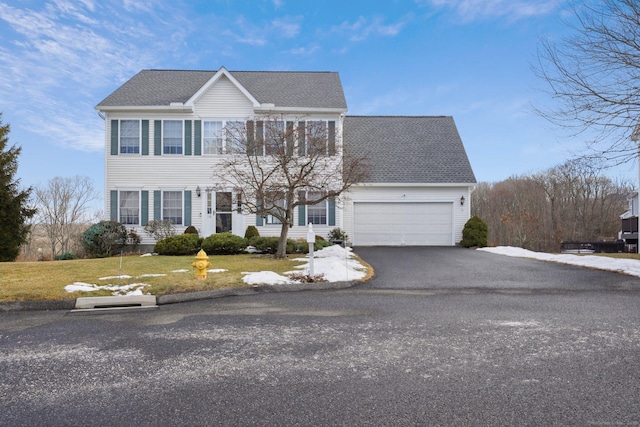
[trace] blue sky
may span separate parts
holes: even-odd
[[[210,0],[76,0],[0,0],[0,109],[3,113],[3,122],[11,125],[10,142],[22,146],[18,175],[24,186],[37,185],[57,176],[87,175],[102,194],[104,182],[104,124],[93,107],[141,69],[193,69],[266,70],[339,71],[349,108],[348,115],[453,115],[478,181],[499,181],[513,175],[538,172],[563,162],[582,145],[531,112],[533,102],[543,106],[550,102],[531,70],[540,37],[559,38],[567,31],[561,20],[570,16],[568,0],[426,0],[346,1],[258,0],[254,1]],[[616,172],[617,176],[632,179],[637,173],[631,164]]]

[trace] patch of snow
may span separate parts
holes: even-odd
[[[119,276],[112,276],[102,277],[97,280],[105,280],[122,279],[129,279],[132,277],[128,275],[121,275]]]
[[[242,272],[246,275],[242,278],[244,282],[251,285],[264,284],[268,285],[287,284],[296,283],[289,278],[280,275],[274,272],[268,271],[262,271],[258,272]]]
[[[555,254],[541,253],[515,247],[503,246],[494,247],[480,248],[476,250],[487,252],[508,256],[529,258],[543,261],[547,261],[596,269],[617,272],[637,277],[640,277],[640,260],[633,259],[615,258],[601,256],[591,255]]]
[[[99,288],[97,285],[80,282],[74,282],[73,284],[67,285],[64,287],[65,291],[69,293],[78,291],[82,291],[89,292],[99,290]]]
[[[329,282],[349,281],[363,279],[366,275],[366,268],[356,260],[351,248],[344,248],[338,245],[333,245],[314,252],[314,275],[323,275],[325,280]],[[306,263],[293,268],[308,272],[310,268],[309,257],[293,259],[296,261],[303,261]]]
[[[126,295],[142,295],[142,289],[150,285],[142,283],[135,283],[127,285],[105,285],[99,286],[95,284],[91,284],[80,282],[76,282],[65,286],[65,291],[69,293],[79,291],[90,292],[102,290],[106,290],[111,291],[113,296]]]
[[[137,276],[138,278],[149,277],[163,277],[168,275],[166,274],[143,274],[139,276]]]
[[[228,269],[224,269],[218,268],[220,269],[210,269],[206,271],[209,273],[219,273],[228,271]]]
[[[178,269],[180,270],[176,270],[170,271],[173,273],[180,273],[189,272],[189,270],[187,269]]]

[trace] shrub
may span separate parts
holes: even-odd
[[[202,243],[202,248],[207,254],[224,255],[229,255],[241,253],[247,246],[247,240],[241,237],[228,232],[214,234],[204,239]]]
[[[252,226],[248,226],[245,232],[244,238],[248,240],[251,240],[252,238],[259,237],[260,235],[258,230],[256,226],[250,225]]]
[[[154,252],[155,252],[161,255],[195,255],[200,249],[202,241],[197,234],[183,234],[181,235],[171,236],[158,241],[154,247]]]
[[[475,215],[466,222],[462,232],[463,238],[460,242],[460,245],[468,248],[471,247],[483,247],[487,246],[488,236],[488,228],[485,222],[479,217]]]
[[[185,229],[184,234],[192,234],[199,235],[197,228],[192,225],[190,225]]]
[[[345,243],[348,241],[348,235],[342,230],[338,227],[337,227],[333,229],[328,233],[328,240],[331,241],[341,241]]]
[[[176,235],[175,227],[170,220],[167,219],[163,220],[151,220],[143,227],[146,232],[158,241],[163,239],[169,237]]]
[[[86,250],[88,255],[96,257],[105,256],[111,256],[119,252],[126,246],[128,238],[128,232],[124,225],[118,222],[112,221],[102,221],[93,225],[86,230],[83,236],[83,245]]]
[[[275,254],[277,251],[279,241],[279,237],[257,237],[250,240],[250,244],[254,247],[261,252],[271,254]],[[292,239],[287,239],[286,250],[287,253],[296,253],[296,244]],[[307,244],[306,241],[303,243]]]
[[[70,252],[65,252],[65,253],[61,255],[57,255],[55,258],[55,260],[72,260],[77,259],[77,256],[74,254]]]

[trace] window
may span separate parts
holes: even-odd
[[[284,215],[284,212],[286,205],[284,198],[277,200],[273,203],[275,209],[271,209],[281,211]],[[266,216],[265,220],[266,224],[282,224],[282,223],[279,219],[274,216],[270,214]]]
[[[162,197],[162,220],[170,220],[172,224],[177,225],[183,225],[182,209],[183,211],[182,195],[182,191],[164,191]]]
[[[139,212],[140,212],[139,195],[139,191],[119,191],[119,222],[126,225],[137,225],[140,223]]]
[[[140,122],[137,120],[120,120],[120,154],[139,154],[140,148]]]
[[[224,131],[225,139],[226,153],[241,154],[246,152],[247,136],[247,129],[244,121],[226,121]]]
[[[328,201],[324,200],[316,204],[311,204],[313,200],[317,200],[322,197],[322,193],[318,192],[307,192],[307,199],[310,203],[306,207],[307,219],[306,224],[310,223],[316,225],[327,225],[327,207]]]
[[[163,154],[182,154],[182,121],[176,120],[167,120],[163,122]]]
[[[203,154],[224,154],[223,136],[222,132],[223,126],[223,121],[205,121],[203,124]]]
[[[265,155],[270,155],[275,154],[282,151],[285,146],[286,138],[284,130],[284,121],[267,121],[264,124]]]
[[[327,153],[327,126],[325,121],[307,121],[306,126],[306,140],[307,154],[312,155],[321,155]]]

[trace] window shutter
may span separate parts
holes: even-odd
[[[192,155],[192,131],[191,133],[192,125],[192,121],[187,119],[184,123],[184,153],[187,157],[188,156]]]
[[[188,226],[192,225],[191,221],[192,211],[192,193],[190,190],[186,190],[185,192],[184,190],[184,213],[183,224],[184,226]]]
[[[306,226],[306,205],[300,204],[302,205],[298,205],[298,225],[301,226]],[[305,198],[305,192],[299,192],[299,199],[301,200]]]
[[[305,123],[304,121],[300,121],[299,123],[298,121],[298,155],[303,157],[306,153],[305,142],[306,137],[305,132]]]
[[[119,124],[118,120],[111,120],[111,138],[110,143],[111,141],[111,147],[110,151],[111,155],[118,155],[118,124]]]
[[[335,126],[336,122],[334,121],[329,121],[328,124],[328,153],[331,157],[332,156],[336,154],[336,131]]]
[[[251,156],[255,156],[255,145],[254,126],[254,122],[252,121],[247,121],[246,124],[247,137],[246,135],[247,143],[247,154]]]
[[[262,208],[262,204],[260,200],[256,200],[256,205],[258,213],[256,213],[256,226],[263,226],[264,220],[262,216],[261,216],[259,212],[261,209]]]
[[[111,190],[110,193],[110,217],[111,221],[118,221],[118,191],[116,190]]]
[[[329,201],[328,206],[329,211],[328,214],[328,225],[331,226],[335,226],[336,224],[336,216],[335,197],[331,197],[327,200]]]
[[[294,147],[294,122],[290,121],[286,121],[286,152],[288,156],[289,156],[293,155]]]
[[[161,191],[159,190],[155,190],[154,193],[154,220],[160,220],[162,219],[161,208]]]
[[[202,152],[202,142],[201,131],[202,129],[201,120],[195,120],[194,123],[194,155],[196,156],[200,156]]]
[[[262,121],[257,121],[256,124],[256,130],[255,151],[255,155],[260,156],[262,156],[264,152],[264,122]]]
[[[141,123],[142,131],[142,138],[141,142],[142,146],[141,150],[143,156],[149,155],[149,120],[142,120],[142,125]]]
[[[149,208],[149,192],[145,190],[141,192],[141,213],[140,217],[141,225],[144,226],[148,224]]]
[[[154,123],[154,155],[158,156],[161,155],[162,149],[162,121],[160,120],[155,120]]]

